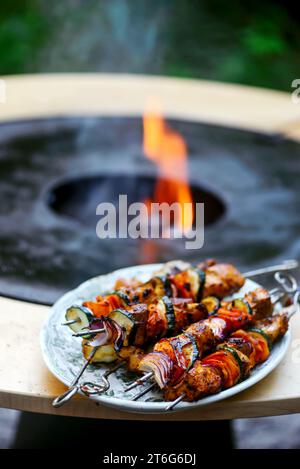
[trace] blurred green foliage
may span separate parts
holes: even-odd
[[[300,16],[292,1],[271,2],[266,0],[246,2],[234,0],[228,2],[217,0],[150,0],[51,0],[0,0],[0,74],[6,74],[51,71],[104,71],[154,73],[176,76],[218,80],[288,90],[292,80],[300,76],[299,50],[300,46]],[[147,64],[143,60],[142,48],[144,43],[150,58]],[[129,50],[128,58],[123,49],[127,37]],[[135,51],[139,49],[141,60]],[[151,39],[154,45],[151,52]],[[156,35],[158,43],[154,44]]]
[[[1,0],[0,5],[0,74],[11,74],[29,71],[31,66],[38,51],[42,46],[47,37],[47,22],[40,10],[36,0]]]
[[[177,47],[170,50],[167,56],[166,67],[168,73],[177,75],[204,78],[281,89],[290,89],[291,80],[300,76],[300,16],[293,2],[284,1],[278,2],[271,2],[264,0],[241,1],[233,0],[227,2],[216,0],[199,1],[175,2],[173,19],[171,29],[172,41]]]

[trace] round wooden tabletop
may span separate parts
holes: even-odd
[[[6,102],[0,105],[0,121],[39,117],[81,115],[142,115],[148,97],[154,96],[159,98],[165,115],[169,117],[205,122],[272,133],[280,132],[300,141],[300,105],[293,104],[290,94],[241,86],[201,81],[124,75],[71,74],[67,75],[32,75],[6,78]],[[40,329],[49,311],[48,307],[0,297],[0,406],[28,411],[61,415],[114,419],[177,420],[189,419],[194,420],[225,419],[283,414],[300,412],[300,316],[294,316],[291,321],[292,340],[290,348],[282,363],[265,379],[250,389],[229,399],[195,410],[159,415],[132,414],[108,408],[82,397],[78,396],[61,408],[55,410],[50,402],[66,388],[47,369],[43,362],[39,342]]]

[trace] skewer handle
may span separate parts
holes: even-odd
[[[53,407],[57,408],[61,406],[67,402],[79,391],[80,387],[78,383],[80,379],[87,367],[89,365],[97,350],[97,347],[95,347],[90,354],[88,358],[83,365],[79,371],[78,374],[73,381],[70,386],[69,389],[54,399],[52,403]]]
[[[124,366],[125,362],[121,362],[117,364],[117,365],[110,369],[104,372],[100,378],[100,380],[98,383],[90,382],[85,382],[80,385],[80,389],[85,395],[89,397],[91,395],[98,395],[103,393],[107,391],[110,387],[110,383],[108,379],[109,376],[117,371],[120,367]]]
[[[290,293],[295,293],[299,288],[297,281],[290,273],[285,272],[285,273],[279,271],[275,273],[274,277],[277,283],[283,288],[285,292]]]
[[[70,400],[74,395],[78,393],[79,389],[79,386],[77,385],[71,387],[66,391],[53,400],[52,405],[53,407],[58,408]]]
[[[284,308],[282,311],[282,312],[287,314],[288,319],[290,320],[292,316],[299,313],[300,311],[300,290],[298,290],[295,294],[293,299],[293,303],[289,306]]]

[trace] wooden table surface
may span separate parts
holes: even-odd
[[[122,75],[92,75],[43,75],[6,78],[6,103],[0,105],[0,121],[39,117],[78,115],[142,115],[148,96],[154,96],[160,99],[166,116],[268,132],[282,132],[300,141],[300,105],[293,104],[289,94],[240,86],[201,81]],[[174,420],[189,419],[193,420],[224,419],[285,414],[300,412],[300,316],[294,316],[291,321],[292,339],[291,346],[282,363],[265,379],[250,389],[236,396],[212,405],[188,411],[153,416],[127,413],[111,409],[79,396],[61,408],[56,410],[51,406],[52,399],[65,390],[65,386],[52,376],[43,363],[39,343],[40,329],[49,311],[48,307],[0,297],[0,406],[28,411],[63,415],[115,419],[153,419]]]

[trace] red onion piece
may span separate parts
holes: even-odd
[[[103,318],[93,318],[89,326],[89,330],[91,330],[100,329],[104,327],[104,323]]]
[[[93,322],[90,327],[91,330],[100,328],[104,328],[104,332],[101,332],[95,335],[87,344],[93,347],[98,347],[110,343],[113,338],[114,334],[114,329],[112,325],[106,320],[104,320],[104,317],[93,321]]]
[[[108,317],[106,319],[110,324],[114,332],[113,335],[114,344],[114,348],[116,352],[119,352],[123,345],[125,337],[125,332],[126,332],[117,322],[112,319]]]
[[[105,331],[95,335],[88,343],[90,346],[97,347],[101,346],[106,345],[113,342],[116,353],[120,350],[123,345],[125,337],[125,331],[117,322],[112,319],[108,317],[103,317],[93,321],[91,325],[90,330],[101,328]]]
[[[141,361],[139,365],[139,368],[141,371],[148,372],[152,371],[154,373],[154,377],[157,383],[162,390],[165,387],[169,380],[171,376],[171,372],[173,367],[173,364],[170,358],[166,355],[160,352],[153,352],[146,355]]]

